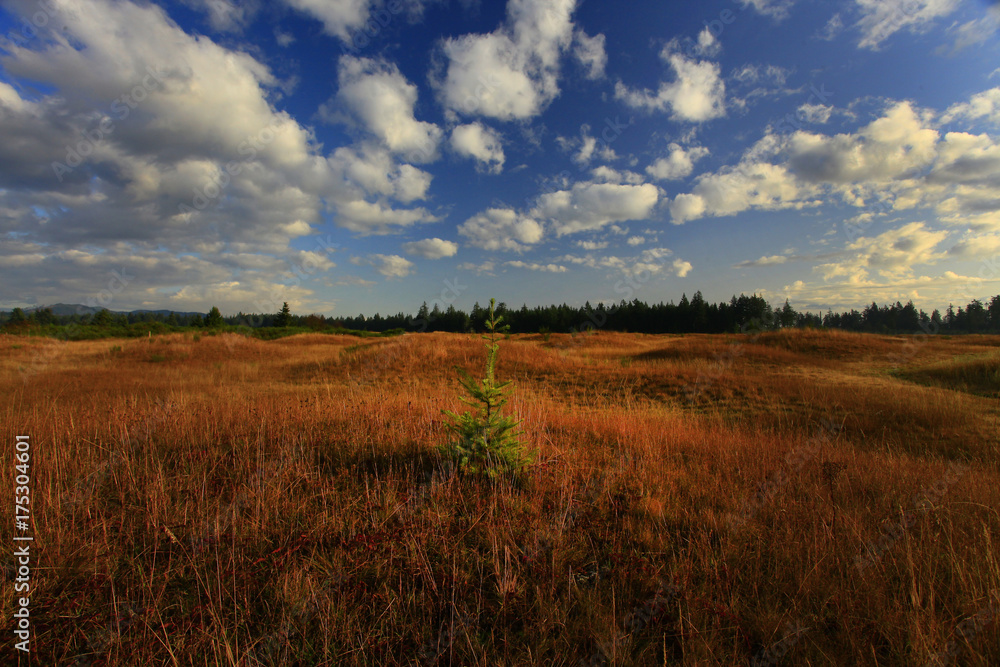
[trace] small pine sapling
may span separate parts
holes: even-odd
[[[460,415],[450,411],[442,411],[453,421],[445,426],[457,437],[440,447],[441,452],[457,461],[460,471],[475,474],[483,474],[492,479],[507,474],[516,476],[535,460],[535,453],[528,450],[520,440],[517,419],[502,414],[512,382],[497,383],[494,373],[499,347],[496,334],[506,332],[509,327],[499,327],[503,316],[496,316],[494,310],[495,300],[491,298],[488,318],[486,324],[488,335],[482,336],[487,342],[486,376],[478,382],[462,369],[458,369],[462,386],[468,394],[462,401],[476,408],[475,413],[467,411]]]

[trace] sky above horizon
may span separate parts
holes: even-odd
[[[980,0],[724,0],[703,2],[578,0],[324,0],[131,2],[106,0],[5,0],[0,3],[0,309],[67,302],[112,308],[276,312],[286,300],[296,314],[412,313],[423,302],[467,309],[494,296],[512,306],[631,300],[674,302],[699,290],[711,302],[750,292],[811,312],[909,300],[928,311],[1000,293],[1000,6]]]

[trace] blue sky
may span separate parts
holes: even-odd
[[[513,305],[631,300],[670,301],[700,289],[711,302],[745,291],[814,311],[911,300],[927,310],[1000,293],[1000,6],[978,0],[722,0],[718,2],[530,0],[331,0],[132,2],[104,0],[10,0],[0,12],[0,308],[70,302],[129,308],[274,312],[287,300],[295,313],[338,314],[412,312],[423,301],[466,308],[495,296]]]

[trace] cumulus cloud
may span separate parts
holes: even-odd
[[[1000,124],[1000,86],[973,95],[967,102],[957,103],[948,108],[941,118],[942,122],[949,123],[959,119],[972,120],[985,119],[994,124]]]
[[[441,238],[432,238],[419,241],[406,243],[402,247],[406,253],[428,259],[434,260],[454,256],[458,251],[458,244],[454,242],[440,239]]]
[[[686,149],[676,143],[670,143],[668,156],[659,159],[646,168],[646,172],[652,177],[659,180],[675,180],[684,178],[690,175],[694,169],[694,163],[701,159],[709,154],[708,149],[698,146]]]
[[[693,266],[690,262],[679,259],[673,261],[672,265],[675,275],[682,278],[687,276],[693,268]]]
[[[942,220],[983,217],[983,226],[990,226],[989,216],[1000,209],[1000,146],[991,135],[951,131],[943,136],[934,126],[934,113],[916,108],[909,102],[890,103],[881,116],[850,134],[826,135],[803,131],[781,136],[769,133],[746,152],[738,164],[698,176],[693,190],[677,195],[669,205],[674,223],[703,217],[735,214],[751,208],[768,210],[819,205],[833,193],[852,206],[870,209],[874,202],[887,211],[924,207],[935,209]],[[989,95],[976,95],[971,102],[953,106],[943,117],[955,119],[964,114],[989,115]]]
[[[432,123],[415,120],[414,109],[418,94],[417,87],[406,80],[395,64],[385,61],[346,55],[341,57],[338,69],[339,87],[333,108],[343,108],[353,118],[380,140],[388,149],[412,162],[425,163],[437,159],[438,144],[442,135],[441,129]],[[336,113],[328,105],[321,113],[334,118]]]
[[[958,242],[947,251],[948,256],[960,259],[971,260],[986,258],[992,258],[1000,255],[1000,234],[969,234]]]
[[[915,266],[935,263],[944,257],[943,253],[935,251],[937,247],[947,236],[947,232],[927,229],[924,223],[913,222],[872,237],[862,237],[847,246],[848,259],[838,262],[822,264],[815,268],[826,280],[844,279],[850,282],[861,282],[871,278],[871,271],[875,271],[884,277],[895,278],[911,274]]]
[[[327,200],[334,207],[336,224],[360,234],[387,234],[415,224],[438,221],[438,217],[422,207],[410,209],[396,208],[391,201],[407,204],[426,198],[432,179],[430,174],[411,165],[398,163],[386,147],[370,143],[363,143],[359,145],[339,147],[325,162],[332,177],[332,184],[326,193]]]
[[[735,167],[725,169],[719,172],[699,176],[693,192],[679,194],[669,204],[672,222],[678,224],[707,215],[716,216],[732,215],[751,208],[759,208],[769,210],[801,206],[799,199],[802,191],[795,178],[784,166],[761,162],[745,161]]]
[[[551,220],[557,236],[583,231],[599,229],[611,223],[647,219],[659,200],[660,192],[656,186],[649,184],[638,185],[583,182],[575,184],[571,189],[542,194],[536,207],[531,213],[532,217]]]
[[[640,174],[627,170],[617,170],[602,165],[591,170],[591,174],[595,182],[620,184],[625,183],[636,185],[644,183],[644,179]]]
[[[362,235],[381,235],[394,233],[403,228],[420,223],[435,222],[439,219],[424,208],[406,209],[397,209],[383,201],[371,201],[364,199],[348,199],[336,205],[338,225]]]
[[[388,278],[402,278],[408,276],[412,271],[414,264],[408,260],[398,255],[372,254],[364,258],[354,257],[351,261],[356,264],[367,264],[374,267],[380,274]]]
[[[857,7],[862,15],[855,26],[862,32],[859,47],[878,50],[884,41],[900,30],[907,30],[912,33],[918,33],[926,30],[937,20],[954,12],[960,4],[960,0],[855,0]]]
[[[631,277],[646,274],[646,279],[650,275],[656,275],[670,273],[679,277],[686,277],[693,268],[691,263],[679,258],[670,260],[674,253],[670,249],[661,247],[654,247],[643,250],[639,255],[630,257],[622,257],[611,255],[601,257],[590,254],[585,256],[567,255],[559,257],[554,261],[569,263],[595,269],[611,269]]]
[[[573,42],[574,28],[571,18],[577,0],[509,0],[505,24],[493,32],[446,39],[441,46],[447,62],[443,77],[435,80],[443,106],[465,116],[480,115],[504,120],[525,119],[538,115],[559,93],[558,83],[560,58]]]
[[[497,132],[479,122],[457,126],[452,130],[451,139],[451,147],[459,155],[476,159],[478,169],[489,173],[498,174],[502,171],[505,159],[501,137]]]
[[[631,107],[647,111],[669,111],[673,120],[699,123],[725,116],[725,84],[720,75],[719,64],[706,60],[697,60],[689,58],[676,50],[676,45],[670,44],[661,53],[661,57],[670,67],[674,75],[673,80],[661,82],[657,91],[631,89],[619,80],[615,87],[615,97]]]
[[[523,215],[512,209],[500,208],[491,208],[470,218],[460,225],[458,229],[459,234],[467,238],[472,245],[487,250],[505,250],[521,252],[529,246],[539,243],[543,239],[544,229],[542,223],[531,217]]]
[[[83,300],[107,284],[109,267],[118,258],[137,278],[116,296],[116,307],[140,307],[164,297],[150,289],[151,276],[195,304],[225,291],[228,303],[254,310],[254,295],[282,292],[292,300],[309,303],[311,290],[302,284],[281,285],[282,276],[303,257],[288,244],[313,233],[328,198],[338,193],[333,173],[309,130],[269,103],[282,84],[266,66],[248,54],[221,46],[208,37],[187,35],[155,4],[91,0],[85,9],[74,3],[51,3],[52,18],[32,43],[6,43],[0,62],[9,78],[38,82],[42,91],[24,97],[9,83],[0,84],[0,209],[0,229],[23,240],[24,249],[5,240],[3,249],[23,263],[44,246],[48,264],[31,273],[5,272],[5,288],[28,284],[37,294]],[[317,274],[333,267],[331,262],[314,264]],[[32,10],[33,3],[20,3],[7,8]]]
[[[328,160],[334,174],[346,183],[359,186],[366,194],[387,196],[404,203],[408,203],[425,198],[432,179],[431,174],[408,164],[398,164],[385,148],[371,144],[362,144],[358,146],[347,146],[338,148]]]

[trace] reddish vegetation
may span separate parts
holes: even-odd
[[[432,334],[361,340],[316,334],[266,342],[230,335],[68,343],[0,335],[3,441],[30,434],[38,560],[31,603],[36,664],[178,665],[629,664],[924,664],[934,656],[960,664],[1000,665],[1000,566],[996,557],[1000,518],[998,337],[910,338],[792,330],[761,335],[654,336],[612,333],[513,337],[502,345],[497,376],[517,381],[512,403],[529,445],[542,454],[523,486],[491,486],[452,474],[432,452],[445,436],[441,409],[462,410],[454,366],[482,372],[482,341],[470,335]],[[12,471],[11,446],[3,447],[4,470]],[[2,592],[5,610],[13,607],[12,585]]]

